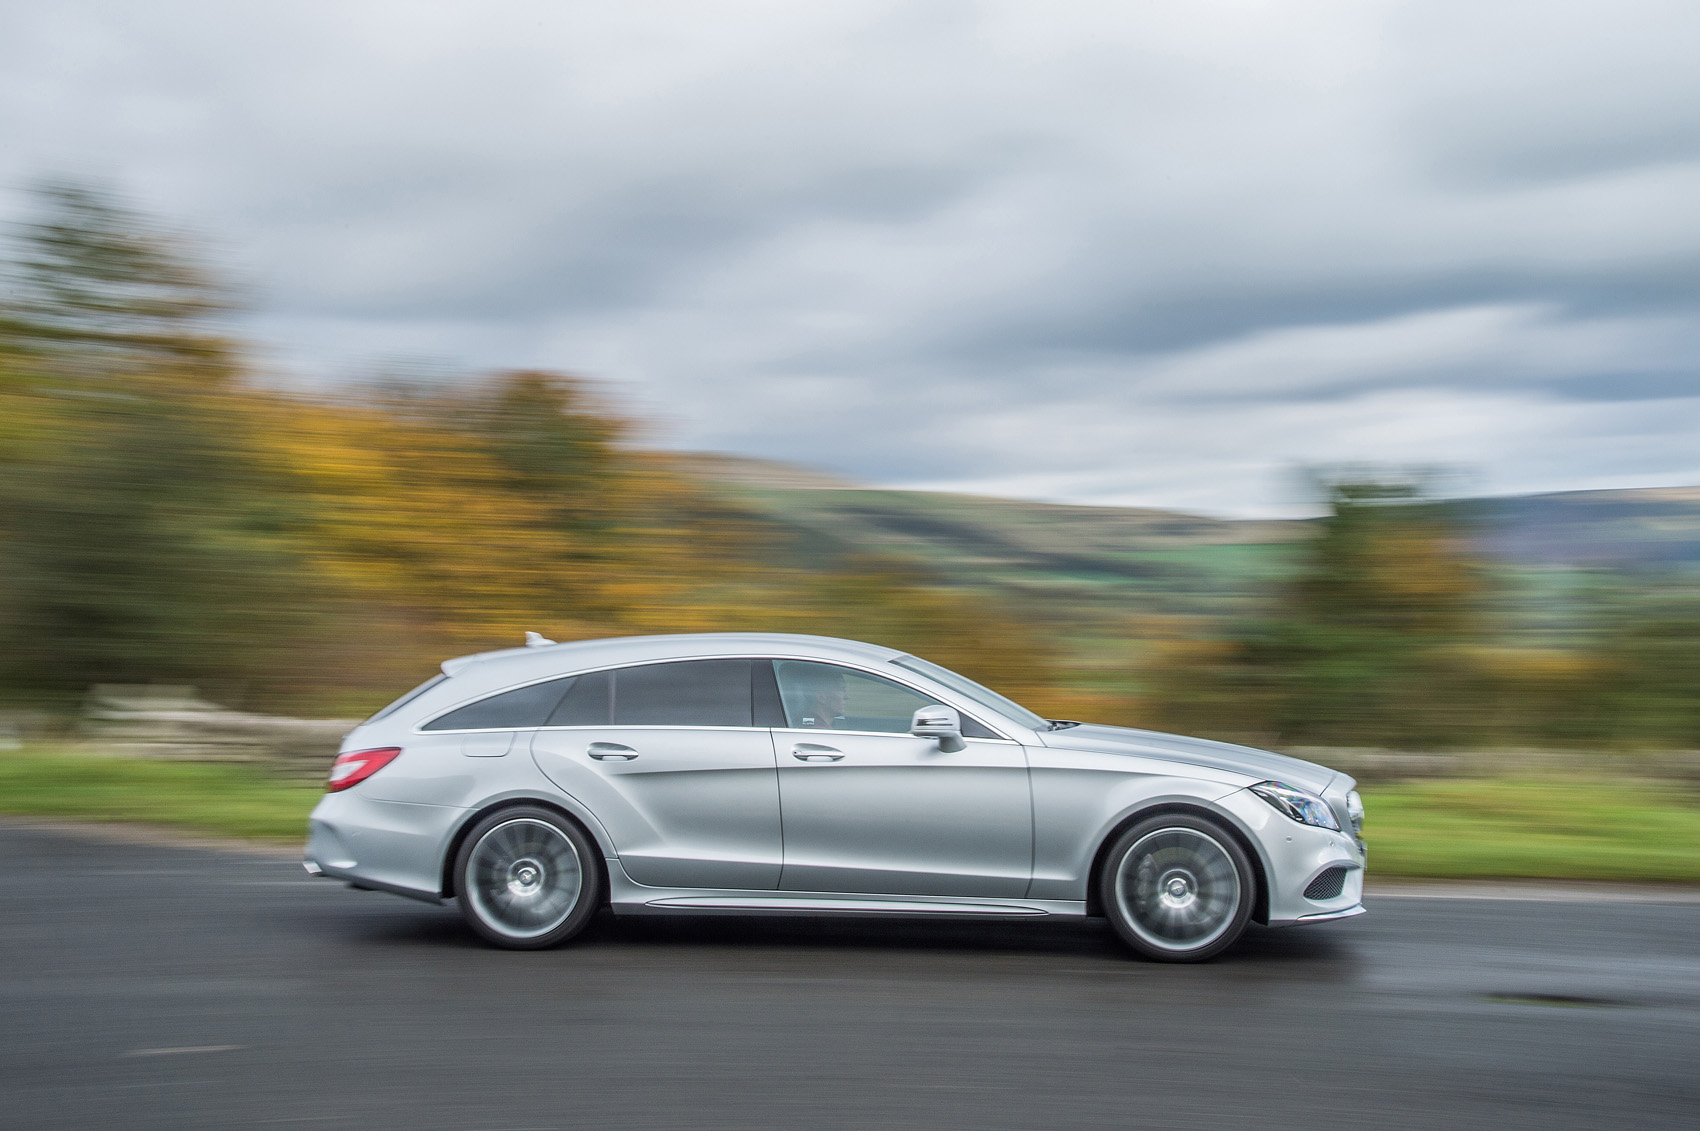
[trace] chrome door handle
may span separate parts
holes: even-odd
[[[620,744],[601,742],[594,742],[589,745],[587,752],[592,759],[601,760],[629,761],[638,757],[637,752],[631,748]]]
[[[832,747],[806,743],[798,743],[793,750],[793,757],[801,761],[814,762],[835,762],[843,759],[844,755]]]

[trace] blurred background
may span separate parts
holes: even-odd
[[[1127,6],[662,4],[618,12],[579,4],[125,4],[6,5],[0,49],[0,217],[9,222],[0,299],[0,744],[0,810],[169,822],[254,836],[293,837],[341,731],[458,654],[550,638],[719,630],[808,631],[878,641],[959,669],[1047,715],[1194,733],[1293,752],[1355,772],[1370,788],[1377,868],[1412,874],[1700,879],[1700,449],[1700,224],[1700,81],[1681,48],[1700,32],[1694,9],[1676,4],[1154,4]],[[1455,850],[1458,814],[1503,833],[1493,852]]]

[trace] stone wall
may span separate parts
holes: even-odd
[[[255,764],[297,781],[324,781],[343,737],[359,720],[309,720],[232,711],[201,699],[189,687],[100,685],[92,689],[77,727],[77,737],[109,755],[165,760]]]

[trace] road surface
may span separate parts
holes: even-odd
[[[0,1125],[9,1128],[346,1128],[427,1131],[616,1128],[764,1131],[768,1129],[1483,1128],[1693,1128],[1700,1125],[1700,904],[1372,897],[1369,915],[1336,925],[1253,933],[1217,962],[1190,968],[1143,963],[1122,952],[1102,923],[1010,925],[897,921],[683,919],[598,921],[579,944],[546,953],[504,953],[480,944],[453,911],[310,878],[285,857],[227,850],[127,844],[13,823],[0,828]]]

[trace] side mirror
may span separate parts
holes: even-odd
[[[911,734],[918,737],[937,738],[941,752],[953,753],[962,751],[966,747],[961,732],[960,716],[956,710],[947,706],[934,704],[917,710],[912,716]]]

